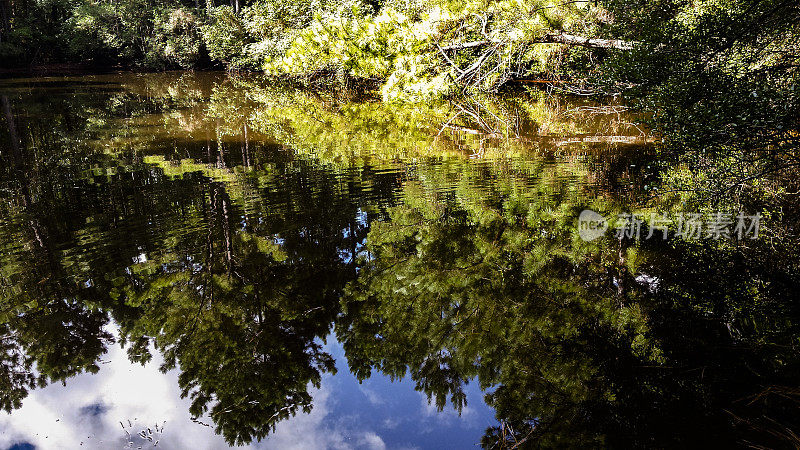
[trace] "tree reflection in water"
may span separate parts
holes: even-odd
[[[6,117],[0,159],[2,353],[0,399],[7,412],[19,408],[30,390],[84,372],[98,372],[100,356],[119,341],[132,361],[148,363],[153,348],[163,355],[162,371],[178,368],[180,390],[191,399],[191,415],[210,415],[216,431],[231,445],[265,438],[279,422],[313,407],[309,389],[336,366],[321,344],[332,332],[343,346],[350,370],[361,380],[376,372],[395,378],[408,376],[438,407],[464,407],[464,384],[477,381],[500,422],[481,439],[485,447],[760,445],[770,447],[798,445],[797,318],[798,257],[791,225],[772,221],[768,232],[781,238],[738,245],[674,240],[618,241],[611,236],[588,244],[577,236],[576,217],[586,207],[611,215],[634,208],[671,207],[636,202],[654,176],[646,171],[648,153],[619,142],[646,142],[628,124],[631,118],[574,117],[585,109],[536,98],[490,99],[470,105],[438,105],[414,109],[343,99],[333,95],[267,89],[252,80],[161,74],[122,84],[113,77],[27,89],[24,82],[4,83]],[[119,337],[107,332],[110,322],[119,326]]]

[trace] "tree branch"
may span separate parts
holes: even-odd
[[[588,38],[580,36],[572,35],[562,32],[546,35],[540,43],[560,43],[570,45],[575,45],[593,48],[611,48],[623,50],[629,50],[633,48],[635,43],[616,39],[608,39]]]
[[[630,50],[635,46],[636,42],[613,39],[587,38],[587,37],[572,35],[560,31],[548,34],[537,40],[530,41],[529,43],[550,44],[560,44],[582,46],[592,48],[610,48],[624,50]],[[442,50],[459,50],[484,46],[491,44],[501,44],[503,42],[486,40],[482,40],[453,44],[441,47]]]

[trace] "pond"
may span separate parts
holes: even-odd
[[[263,448],[437,448],[776,446],[797,441],[791,430],[798,423],[798,273],[795,246],[745,238],[726,246],[712,239],[625,239],[610,230],[596,239],[585,239],[578,219],[584,209],[606,217],[663,210],[650,193],[659,180],[652,136],[620,103],[604,105],[537,92],[414,105],[385,104],[345,90],[311,92],[268,83],[254,75],[173,72],[157,74],[117,74],[0,80],[4,116],[0,124],[0,401],[0,446],[7,448],[219,448],[237,444]]]

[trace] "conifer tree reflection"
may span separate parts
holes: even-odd
[[[354,276],[355,257],[347,252],[364,239],[367,223],[357,223],[358,206],[351,201],[359,196],[358,191],[342,192],[354,188],[328,173],[309,168],[299,173],[284,172],[282,187],[278,192],[263,191],[262,201],[272,207],[251,217],[240,215],[231,202],[223,183],[211,183],[203,194],[202,208],[192,213],[202,216],[203,228],[177,239],[164,257],[131,266],[131,278],[114,293],[141,312],[141,316],[123,330],[127,340],[137,343],[130,354],[136,359],[148,360],[144,341],[150,340],[165,357],[164,370],[180,368],[179,383],[184,395],[191,397],[192,415],[209,414],[219,432],[231,443],[246,443],[266,436],[275,425],[299,411],[310,411],[312,399],[308,391],[309,384],[319,386],[322,373],[335,371],[333,359],[321,347],[338,312],[341,288]]]
[[[2,95],[2,101],[8,127],[2,145],[12,151],[0,153],[4,193],[0,199],[0,241],[5,249],[0,256],[0,359],[0,406],[7,411],[20,407],[29,390],[56,381],[64,382],[78,373],[99,371],[97,361],[113,338],[104,328],[108,321],[107,315],[96,307],[101,294],[95,286],[86,283],[66,266],[56,245],[64,240],[64,228],[57,225],[68,221],[53,211],[46,179],[53,167],[47,162],[32,160],[20,137],[28,124],[20,124],[8,96]]]

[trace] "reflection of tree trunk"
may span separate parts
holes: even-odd
[[[207,163],[211,165],[212,156],[210,135],[208,131],[206,131],[206,143],[207,159]]]
[[[13,115],[10,102],[6,95],[2,95],[0,98],[7,123],[11,140],[12,151],[13,151],[15,160],[18,160],[20,156],[21,147],[19,138],[14,121]]]
[[[216,138],[218,154],[217,159],[217,167],[222,168],[226,167],[224,159],[224,147],[221,139],[219,127],[220,127],[219,121],[218,119],[216,130]]]
[[[220,201],[222,205],[223,221],[223,228],[225,243],[225,250],[227,270],[229,277],[232,272],[232,264],[233,260],[232,255],[232,242],[228,207],[229,203],[229,198],[226,194],[224,186],[219,189],[221,189]]]
[[[209,203],[206,202],[205,185],[204,185],[202,210],[207,228],[208,227],[205,265],[204,270],[206,274],[202,282],[202,292],[197,311],[194,317],[188,334],[192,334],[196,327],[197,323],[201,316],[207,300],[211,304],[213,304],[214,298],[213,267],[213,207],[215,200],[215,190],[212,185],[209,185]]]
[[[352,271],[353,276],[357,276],[357,266],[356,262],[357,248],[357,243],[358,243],[356,234],[357,228],[354,218],[351,215],[349,222],[349,230],[350,246],[351,256],[350,267]]]
[[[213,304],[213,273],[212,269],[213,263],[213,220],[212,216],[214,211],[214,207],[216,200],[216,189],[210,185],[209,196],[210,194],[209,205],[207,209],[206,222],[208,227],[207,240],[206,270],[207,274],[204,292],[204,297],[207,297]]]
[[[31,198],[28,177],[23,164],[23,158],[21,144],[15,123],[10,101],[6,95],[1,95],[0,101],[8,126],[11,143],[12,155],[16,177],[19,182],[23,207],[28,208],[31,214],[31,218],[29,224],[35,240],[43,251],[46,257],[52,273],[56,273],[60,266],[56,260],[55,256],[47,244],[48,240],[46,228],[42,224],[40,220],[36,217],[35,206]]]
[[[22,151],[20,140],[16,127],[10,102],[7,96],[1,95],[0,100],[8,126],[11,141],[12,157],[14,165],[15,175],[19,182],[22,192],[21,198],[24,206],[28,206],[31,202],[30,198],[29,183],[28,177],[24,167]]]
[[[51,277],[57,277],[54,275],[59,273],[61,269],[61,265],[57,257],[50,244],[49,234],[47,228],[37,216],[35,205],[30,212],[32,216],[29,223],[35,239],[44,254],[47,261]]]
[[[624,237],[620,237],[619,240],[618,261],[617,272],[617,293],[620,298],[620,303],[622,303],[622,296],[624,296],[626,292],[626,285],[628,274],[626,263],[626,257],[628,245]]]
[[[243,155],[243,162],[246,167],[250,168],[249,148],[248,129],[246,121],[243,128],[244,129],[243,136],[244,140]]]

